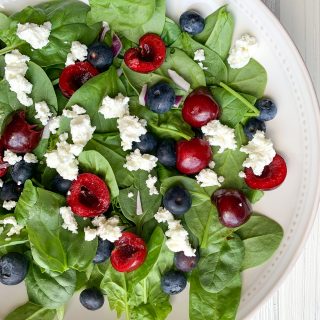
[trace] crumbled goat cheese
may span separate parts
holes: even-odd
[[[213,161],[211,161],[208,166],[209,166],[210,169],[214,169],[215,165],[215,162]]]
[[[6,162],[7,162],[11,165],[13,165],[17,163],[22,160],[22,157],[17,155],[18,154],[16,154],[9,150],[5,150],[4,153],[3,161]]]
[[[149,194],[150,196],[154,195],[158,195],[159,193],[155,185],[157,182],[157,177],[155,176],[151,176],[149,173],[148,178],[146,181],[146,184],[149,190]]]
[[[0,179],[0,188],[2,188],[4,183],[2,179]]]
[[[131,192],[128,193],[128,198],[131,198],[129,199],[133,198],[134,194]]]
[[[77,105],[73,105],[72,108],[72,110],[78,115],[82,115],[86,113],[86,109],[85,109],[80,106],[76,104]]]
[[[77,234],[78,232],[78,225],[73,213],[70,207],[61,207],[60,210],[60,215],[61,215],[63,220],[63,224],[62,227],[67,230],[71,231],[73,233]]]
[[[34,154],[30,153],[26,153],[23,158],[26,163],[38,163],[38,159],[37,158]]]
[[[275,150],[274,150],[272,141],[266,138],[264,131],[257,131],[252,140],[245,146],[241,147],[240,151],[248,154],[248,158],[244,161],[243,166],[247,168],[252,168],[255,175],[260,176],[262,173],[265,167],[271,163],[276,154]]]
[[[97,230],[89,227],[85,227],[87,228],[84,228],[85,237],[85,241],[93,241],[97,236]]]
[[[17,203],[16,201],[4,201],[3,204],[3,208],[7,209],[5,210],[10,210],[16,207]]]
[[[212,120],[206,125],[201,128],[202,132],[205,134],[206,138],[211,146],[216,146],[220,147],[218,153],[222,153],[226,149],[236,150],[237,146],[234,129],[222,124],[219,120]]]
[[[47,125],[47,124],[49,120],[52,115],[48,106],[46,102],[44,101],[36,103],[35,102],[35,107],[36,113],[35,118],[40,120],[40,121],[44,126]]]
[[[126,151],[132,149],[132,146],[133,142],[140,142],[140,136],[146,134],[147,132],[146,128],[147,122],[143,119],[139,119],[138,117],[129,115],[125,115],[124,117],[118,119],[117,121],[120,134],[121,141],[121,145],[124,151]]]
[[[61,117],[59,116],[55,117],[54,117],[50,119],[48,124],[49,128],[49,130],[52,134],[56,134],[57,133],[57,129],[59,129]]]
[[[158,158],[152,155],[148,154],[144,154],[142,155],[139,149],[136,149],[135,151],[126,156],[126,162],[124,165],[124,167],[131,171],[143,170],[149,172],[154,168],[155,168],[157,164]]]
[[[78,41],[73,41],[71,45],[70,53],[67,55],[67,59],[65,65],[68,66],[74,64],[75,64],[76,61],[82,61],[86,60],[88,53],[88,49],[86,45],[82,44]]]
[[[70,109],[64,109],[62,114],[66,117],[71,119],[75,118],[79,115],[82,115],[86,113],[86,110],[80,106],[76,104],[71,107],[71,111]]]
[[[198,62],[198,64],[203,70],[207,70],[208,68],[203,65],[203,61],[205,61],[206,60],[205,55],[204,49],[199,49],[194,52],[194,60]]]
[[[25,77],[28,67],[27,62],[30,61],[30,58],[26,56],[21,54],[18,50],[13,50],[12,52],[5,55],[5,64],[6,62],[5,70],[5,80],[9,83],[11,91],[17,93],[17,98],[22,105],[26,106],[30,106],[33,104],[33,100],[28,96],[32,91],[32,85]]]
[[[124,116],[129,114],[129,102],[130,98],[123,96],[120,92],[115,98],[111,98],[107,96],[103,99],[101,107],[99,109],[99,113],[101,113],[105,119],[120,118]]]
[[[35,49],[40,49],[46,46],[49,42],[49,38],[51,30],[52,25],[50,22],[46,22],[42,25],[38,25],[33,23],[18,24],[17,32],[17,36],[22,40],[26,41],[28,43]]]
[[[246,176],[245,172],[241,171],[240,173],[239,171],[239,177],[242,178],[246,178]]]
[[[226,180],[225,179],[223,176],[219,176],[218,179],[219,182],[222,183]]]
[[[9,217],[4,218],[6,219],[0,220],[0,224],[4,225],[4,226],[8,225],[12,225],[11,229],[8,231],[7,236],[10,237],[14,235],[19,235],[21,231],[23,228],[23,226],[18,225],[18,224],[15,217],[11,216]]]
[[[230,53],[228,58],[228,62],[231,68],[238,69],[243,67],[247,65],[252,57],[257,47],[257,43],[256,38],[251,36],[247,34],[245,34],[238,40],[237,40],[233,48],[231,48]]]
[[[92,127],[91,124],[90,117],[87,115],[80,115],[75,118],[71,120],[70,125],[72,139],[75,144],[84,147],[91,139],[96,128],[97,127]]]
[[[165,223],[170,221],[174,221],[174,218],[172,214],[166,209],[162,207],[160,207],[158,211],[154,216],[154,217],[158,223]]]
[[[213,170],[209,169],[202,169],[196,177],[197,182],[201,187],[220,186],[221,186],[217,175]]]

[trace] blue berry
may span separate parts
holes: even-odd
[[[179,252],[175,254],[174,259],[174,263],[177,269],[184,272],[189,272],[193,270],[196,267],[200,257],[198,251],[197,251],[195,256],[190,257],[186,256],[185,255],[183,252]]]
[[[252,140],[255,134],[258,130],[261,131],[266,132],[266,126],[264,122],[256,118],[252,118],[248,120],[244,127],[244,132],[249,140]]]
[[[158,143],[156,138],[155,137],[155,136],[148,132],[144,135],[140,136],[140,142],[134,142],[133,145],[133,149],[139,149],[143,154],[145,153],[149,153],[149,154],[154,152],[156,148]]]
[[[166,140],[161,141],[159,145],[158,144],[157,155],[158,161],[165,166],[170,167],[175,167],[176,163],[176,143],[175,141],[170,139],[166,139]]]
[[[72,181],[64,179],[60,175],[56,175],[53,179],[51,186],[52,190],[60,194],[65,195],[66,195],[70,188]]]
[[[175,93],[172,87],[168,84],[164,82],[160,82],[153,86],[149,88],[148,88],[146,96],[146,104],[150,109],[152,111],[156,113],[161,114],[166,112],[169,111],[174,104],[175,102]]]
[[[0,282],[5,285],[16,285],[22,282],[25,278],[27,274],[28,270],[29,263],[27,258],[23,254],[12,252],[5,255],[0,258]]]
[[[187,212],[191,207],[192,203],[191,197],[188,191],[183,188],[179,186],[174,186],[167,190],[164,196],[163,201],[164,207],[170,212],[175,215],[180,216]]]
[[[89,47],[88,49],[88,53],[87,60],[96,68],[100,70],[105,70],[112,65],[114,56],[113,55],[112,49],[110,47],[103,43],[97,42]]]
[[[269,121],[275,118],[275,117],[277,113],[277,107],[273,101],[269,99],[265,98],[257,101],[255,105],[256,107],[260,112],[260,114],[257,118],[262,121]]]
[[[80,303],[87,309],[92,311],[100,309],[103,306],[104,302],[104,297],[100,290],[99,290],[95,288],[89,288],[84,290],[83,290],[80,295]]]
[[[181,272],[177,271],[170,271],[168,272],[162,276],[161,281],[161,287],[164,293],[171,295],[174,295],[179,293],[183,291],[185,288],[187,284],[187,280],[185,275]]]
[[[102,240],[100,237],[98,240],[98,246],[97,250],[96,255],[93,260],[93,263],[97,264],[105,262],[110,256],[112,251],[114,247],[113,243],[107,240]]]
[[[10,170],[11,176],[13,180],[14,181],[18,184],[24,184],[28,179],[32,178],[34,172],[35,166],[36,165],[32,163],[28,163],[23,160],[21,160],[12,166]]]
[[[19,199],[22,189],[22,187],[17,185],[14,181],[10,181],[4,183],[2,188],[0,192],[0,200],[5,201],[16,201]]]
[[[197,12],[192,10],[188,11],[187,11],[181,15],[179,22],[182,30],[192,35],[194,35],[198,34],[202,32],[205,26],[205,21],[203,17]]]

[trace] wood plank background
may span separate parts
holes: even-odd
[[[320,215],[318,214],[314,227],[304,251],[294,268],[284,283],[274,295],[259,311],[251,320],[320,320]],[[274,13],[279,19],[294,41],[306,63],[314,83],[315,88],[320,99],[320,0],[262,0]]]

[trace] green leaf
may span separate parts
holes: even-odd
[[[272,256],[279,246],[283,237],[283,230],[281,226],[276,222],[269,218],[261,215],[253,215],[246,224],[241,227],[236,232],[242,240],[245,248],[245,254],[243,264],[243,269],[253,268],[265,262]]]
[[[164,27],[162,32],[161,37],[166,44],[167,46],[171,46],[179,37],[181,33],[181,29],[180,28],[174,21],[167,17],[166,16]]]
[[[4,14],[5,13],[0,12],[0,30],[6,29],[9,28],[11,21],[11,19]]]

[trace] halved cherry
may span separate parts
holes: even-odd
[[[182,113],[184,120],[194,128],[199,128],[205,125],[212,120],[218,119],[220,112],[220,108],[219,106],[210,93],[207,88],[202,87],[195,90],[187,97],[185,101],[182,109]]]
[[[76,180],[73,181],[69,190],[70,194],[67,198],[67,202],[74,214],[83,217],[94,217],[99,215],[107,211],[109,207],[110,203],[110,195],[108,187],[102,179],[95,175],[90,173],[83,173],[78,176]]]
[[[166,56],[166,47],[164,42],[159,35],[149,33],[140,38],[139,43],[139,47],[128,49],[124,56],[124,60],[127,66],[132,70],[141,73],[149,73],[154,71],[160,67],[164,61]]]
[[[34,130],[38,126],[29,124],[26,120],[24,111],[19,111],[13,115],[12,119],[6,127],[2,136],[2,147],[16,153],[26,153],[30,152],[37,147],[41,138],[42,134],[42,130]]]
[[[78,62],[74,64],[70,65],[63,69],[59,81],[59,86],[63,95],[68,98],[69,98],[86,82],[93,77],[99,74],[99,71],[88,62],[86,61],[84,62]]]
[[[141,266],[145,260],[147,255],[147,247],[143,239],[134,234],[130,232],[123,232],[121,238],[115,242],[115,249],[112,251],[110,260],[112,265],[114,269],[120,272],[130,272],[135,270]]]
[[[287,168],[285,160],[281,156],[277,154],[269,165],[265,167],[261,175],[260,176],[254,175],[252,168],[246,168],[245,171],[246,176],[245,181],[248,186],[253,189],[261,190],[265,191],[272,190],[280,186],[284,181],[287,175]]]

